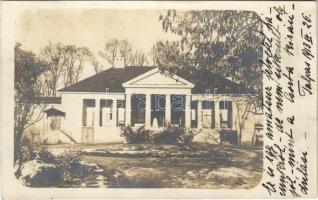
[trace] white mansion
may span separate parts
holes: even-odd
[[[244,110],[244,104],[236,105],[234,101],[238,99],[243,100],[254,93],[226,78],[210,73],[192,73],[188,71],[172,74],[154,67],[132,67],[116,66],[108,69],[63,89],[59,90],[60,97],[48,103],[51,108],[45,111],[47,115],[39,126],[41,139],[47,139],[49,143],[55,143],[59,140],[66,142],[70,138],[78,143],[106,143],[123,142],[120,132],[121,126],[128,125],[134,127],[144,126],[149,129],[158,130],[168,123],[187,128],[192,128],[198,133],[194,139],[203,142],[215,142],[218,138],[218,129],[239,130],[240,116],[239,112]],[[254,112],[256,108],[252,108],[250,113],[244,125],[242,140],[250,143],[254,138],[256,125],[262,123],[262,116]]]

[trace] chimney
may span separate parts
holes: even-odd
[[[120,56],[119,58],[118,55],[115,59],[114,64],[114,68],[125,68],[124,59],[124,58]]]

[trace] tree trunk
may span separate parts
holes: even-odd
[[[17,178],[21,176],[21,170],[23,161],[22,156],[22,149],[21,151],[22,145],[21,145],[23,129],[22,127],[18,127],[20,128],[16,128],[15,132],[14,145],[14,162],[18,164],[18,168],[15,174]]]
[[[242,129],[240,125],[239,132],[238,145],[239,146],[241,146],[242,136]]]

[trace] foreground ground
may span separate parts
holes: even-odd
[[[183,147],[171,145],[134,145],[122,144],[102,145],[53,145],[48,148],[54,154],[62,154],[67,148],[74,152],[79,152],[79,159],[81,163],[94,167],[91,171],[77,180],[70,183],[62,183],[59,187],[119,187],[130,188],[134,187],[141,188],[230,188],[242,189],[255,187],[261,179],[262,173],[262,149],[251,147],[241,147],[214,145],[208,145],[196,144],[191,146]]]

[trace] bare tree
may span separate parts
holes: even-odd
[[[74,45],[65,45],[61,43],[54,44],[50,43],[42,49],[41,54],[41,58],[48,64],[48,68],[45,73],[44,77],[44,81],[47,88],[45,92],[47,96],[56,96],[56,92],[58,85],[62,83],[64,87],[68,86],[75,83],[79,80],[81,72],[83,71],[84,63],[89,60],[92,54],[88,48],[84,47],[77,47]]]
[[[113,66],[116,58],[119,54],[120,42],[118,39],[113,39],[105,43],[104,49],[103,51],[99,51],[99,55],[105,59],[109,64]]]
[[[243,133],[243,131],[245,127],[246,121],[251,113],[254,113],[256,109],[256,107],[260,106],[262,106],[257,104],[260,103],[259,97],[255,94],[251,94],[249,95],[243,95],[245,96],[239,95],[233,95],[232,99],[237,113],[236,118],[238,122],[239,131],[238,134],[238,144],[241,145]]]
[[[86,47],[78,47],[76,53],[77,51],[76,56],[77,64],[74,70],[74,75],[72,84],[78,82],[81,74],[83,70],[84,64],[89,61],[89,59],[92,55],[91,51]]]
[[[21,48],[21,44],[15,44],[15,88],[14,101],[15,105],[14,114],[15,119],[14,126],[14,160],[18,162],[19,167],[16,175],[19,176],[23,160],[22,155],[22,143],[23,133],[28,127],[37,122],[42,118],[45,105],[42,101],[37,101],[37,97],[41,96],[43,92],[43,88],[44,84],[40,79],[41,75],[45,72],[48,66],[43,62],[34,54],[32,52],[26,51]]]
[[[67,86],[72,84],[74,75],[75,75],[75,67],[77,55],[77,48],[73,45],[70,45],[63,47],[65,50],[65,55],[67,60],[63,69],[62,70],[63,81],[64,87],[68,87]]]
[[[60,78],[63,71],[64,67],[68,60],[65,51],[64,45],[61,43],[52,44],[51,41],[47,46],[43,48],[40,55],[42,59],[46,62],[48,67],[45,73],[45,83],[48,88],[48,96],[56,96],[56,91],[58,84],[58,82]]]
[[[96,74],[97,74],[103,70],[103,65],[98,62],[97,58],[93,55],[92,55],[89,60],[90,60],[91,65],[94,67],[94,70]]]
[[[152,47],[152,48],[149,53],[149,56],[152,62],[153,67],[154,66],[157,66],[158,64],[157,59],[158,61],[158,55],[157,46],[155,43]]]
[[[106,43],[103,51],[99,51],[99,55],[105,59],[110,65],[114,66],[114,62],[117,56],[118,57],[119,56],[123,58],[125,66],[129,65],[134,66],[144,66],[148,64],[148,55],[144,52],[140,50],[135,50],[131,44],[125,39],[124,40],[112,39]],[[96,72],[100,71],[99,68],[101,67],[96,61],[96,59],[92,59],[91,62],[94,67]]]
[[[67,45],[69,46],[65,46],[65,52],[67,59],[67,61],[64,69],[63,72],[64,87],[66,87],[77,82],[78,82],[80,75],[83,70],[83,64],[89,60],[91,58],[92,54],[88,48],[84,47],[79,47],[79,48],[73,45]]]
[[[148,58],[146,54],[146,53],[143,52],[139,50],[138,52],[137,50],[132,54],[130,55],[129,60],[130,65],[135,66],[144,66],[148,64]]]
[[[127,65],[128,65],[130,55],[131,55],[133,48],[131,44],[125,39],[120,41],[119,54],[124,60],[125,67]]]

